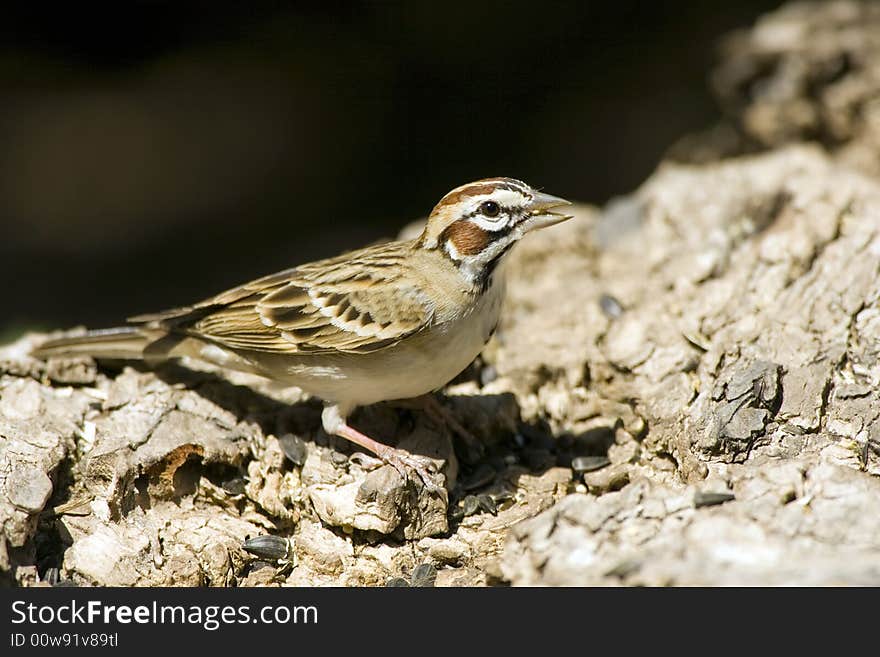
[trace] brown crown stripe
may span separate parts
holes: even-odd
[[[462,220],[451,223],[444,231],[441,235],[440,242],[451,241],[458,253],[465,256],[470,256],[478,254],[486,248],[492,239],[492,235],[480,227],[467,220]]]
[[[444,196],[434,209],[434,211],[442,207],[456,204],[464,199],[485,194],[490,194],[499,189],[523,192],[525,188],[523,184],[513,179],[501,178],[496,179],[486,179],[467,185]]]

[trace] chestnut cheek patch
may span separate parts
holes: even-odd
[[[493,237],[489,232],[467,220],[460,220],[453,223],[446,228],[442,237],[446,240],[450,241],[456,252],[463,256],[474,256],[486,249]]]

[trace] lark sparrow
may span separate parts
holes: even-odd
[[[425,229],[417,239],[381,244],[272,274],[187,307],[129,318],[130,326],[90,332],[82,336],[50,340],[33,351],[36,357],[84,354],[99,358],[143,359],[149,363],[186,356],[229,368],[254,373],[297,387],[326,401],[321,421],[327,433],[341,436],[372,452],[404,474],[414,470],[431,490],[436,490],[423,460],[370,438],[347,424],[347,416],[355,407],[380,401],[417,397],[442,387],[471,363],[489,339],[498,323],[504,291],[503,259],[527,232],[559,223],[571,217],[553,210],[570,203],[536,190],[519,180],[493,177],[458,187],[444,196],[429,215]]]

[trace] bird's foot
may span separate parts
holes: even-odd
[[[413,455],[406,451],[383,444],[358,431],[343,421],[337,423],[332,427],[334,433],[366,449],[375,454],[384,462],[392,466],[407,480],[414,480],[413,473],[418,476],[424,486],[430,493],[442,496],[446,492],[444,488],[438,486],[431,474],[432,469],[436,474],[435,464],[429,459]]]
[[[437,485],[432,474],[436,475],[435,464],[428,458],[416,456],[404,450],[386,446],[378,454],[383,461],[395,468],[405,480],[412,480],[415,472],[428,492],[441,496],[445,493],[445,489]]]

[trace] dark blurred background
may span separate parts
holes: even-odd
[[[0,258],[4,300],[0,312],[0,342],[26,329],[113,325],[127,315],[191,302],[247,279],[394,235],[403,224],[426,214],[447,190],[475,178],[511,175],[571,199],[597,203],[637,187],[676,138],[712,123],[718,115],[706,83],[719,37],[781,4],[765,0],[726,2],[531,2],[232,2],[37,3],[5,5],[0,20]]]

